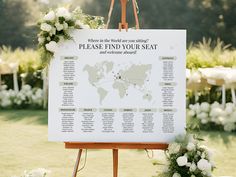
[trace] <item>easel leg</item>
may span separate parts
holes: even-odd
[[[118,177],[118,149],[113,149],[113,177]]]
[[[79,165],[82,153],[83,149],[80,149],[77,156],[76,162],[74,167],[74,171],[72,177],[76,177],[77,175]]]

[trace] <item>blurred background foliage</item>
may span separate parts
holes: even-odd
[[[236,0],[155,0],[137,0],[139,7],[141,28],[162,29],[187,29],[188,33],[188,43],[202,41],[203,36],[215,40],[219,38],[227,44],[231,44],[234,48],[236,45]],[[49,9],[64,4],[68,5],[69,3],[72,7],[81,6],[84,11],[89,14],[102,16],[106,17],[110,6],[110,0],[31,0],[0,0],[0,46],[2,45],[11,46],[13,49],[17,47],[23,47],[21,48],[30,47],[35,48],[37,43],[36,36],[37,32],[36,23],[40,16],[40,12],[45,12]],[[117,25],[120,20],[120,4],[119,0],[116,0],[115,7],[113,13],[110,28],[117,28]],[[134,20],[131,1],[128,4],[128,20],[130,27],[134,26]]]

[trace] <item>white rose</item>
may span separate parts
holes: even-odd
[[[64,30],[67,30],[68,28],[68,24],[64,22],[63,25]]]
[[[187,149],[189,151],[191,151],[195,149],[195,144],[190,142],[189,144],[188,142]]]
[[[201,122],[203,124],[207,124],[208,122],[208,120],[206,119],[202,119]]]
[[[211,108],[219,108],[220,106],[220,104],[219,103],[215,101],[211,106]]]
[[[59,31],[63,30],[64,26],[61,24],[60,23],[56,23],[55,26],[57,30],[58,31]]]
[[[188,167],[192,166],[191,165],[191,163],[189,162],[185,165]]]
[[[56,28],[53,27],[51,31],[50,32],[50,36],[57,34],[56,33]]]
[[[52,41],[47,44],[45,46],[47,50],[53,53],[56,52],[57,48],[58,50],[58,44],[54,41]]]
[[[163,173],[166,173],[170,171],[170,170],[169,166],[165,166],[162,170]]]
[[[232,123],[226,123],[224,126],[224,131],[230,132],[236,129],[236,125]]]
[[[51,38],[49,37],[46,38],[47,41],[51,41]]]
[[[228,103],[226,105],[225,111],[227,115],[228,115],[232,114],[234,110],[234,106],[232,104]]]
[[[192,111],[194,109],[194,105],[192,104],[190,104],[189,107]]]
[[[213,117],[215,117],[223,115],[223,111],[222,108],[218,107],[215,107],[214,109],[213,107],[210,113],[210,116]]]
[[[200,119],[204,119],[208,118],[208,114],[206,112],[202,112],[198,114],[197,113],[197,118]]]
[[[195,163],[192,163],[190,167],[190,171],[193,172],[195,171],[197,167]]]
[[[188,113],[189,118],[190,117],[194,117],[195,115],[195,111],[193,110],[189,110]]]
[[[205,159],[206,157],[206,155],[204,151],[201,156],[202,159]]]
[[[51,172],[47,170],[42,168],[37,168],[39,169],[30,170],[32,171],[28,172],[26,176],[30,176],[39,177],[45,176],[47,174]]]
[[[45,15],[43,19],[46,21],[51,21],[55,20],[55,15],[54,11],[51,11]]]
[[[236,122],[236,111],[235,111],[231,114],[230,119],[234,122]]]
[[[52,26],[46,23],[42,23],[40,29],[47,32],[50,32],[52,28]]]
[[[198,161],[197,165],[198,169],[201,169],[199,170],[207,172],[211,171],[212,166],[211,165],[206,159],[202,159]]]
[[[174,154],[178,153],[180,149],[180,145],[177,143],[172,143],[170,144],[169,144],[168,148],[169,154]]]
[[[71,15],[69,11],[67,11],[69,10],[63,7],[59,8],[58,7],[56,14],[57,17],[64,17],[66,19],[70,19],[71,17]]]
[[[45,40],[43,37],[39,37],[38,40],[38,41],[41,45]]]
[[[178,173],[174,173],[172,177],[180,177],[182,176]]]
[[[75,24],[77,25],[82,29],[90,29],[89,25],[87,25],[83,24],[80,20],[76,20]]]
[[[178,165],[181,166],[185,166],[188,162],[188,160],[186,156],[181,156],[176,159],[178,160],[176,160]]]
[[[199,107],[200,107],[199,103],[194,104],[196,105],[191,105],[190,109],[194,110],[196,112]]]
[[[201,110],[205,112],[209,112],[210,107],[209,103],[205,102],[203,102],[202,104],[201,102],[200,108],[201,106]]]

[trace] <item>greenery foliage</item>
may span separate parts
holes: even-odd
[[[154,29],[187,29],[188,38],[188,42],[197,42],[202,40],[202,37],[211,38],[215,40],[219,38],[228,44],[232,44],[232,46],[236,46],[236,22],[235,18],[236,14],[235,7],[236,9],[236,1],[232,0],[175,0],[177,1],[169,0],[149,0],[147,1],[137,0],[139,7],[140,13],[139,13],[141,25],[141,28]],[[98,0],[85,1],[87,2],[83,5],[86,7],[86,12],[104,16],[107,16],[108,11],[110,3],[110,0],[96,1]],[[111,27],[114,28],[118,28],[118,24],[120,21],[120,2],[116,1],[114,12],[112,16]],[[127,19],[130,27],[134,26],[134,19],[132,7],[132,3],[133,2],[129,1],[128,6],[128,17]],[[76,4],[76,0],[72,1]]]
[[[229,49],[230,45],[225,45],[222,40],[213,41],[210,39],[206,40],[208,39],[203,38],[203,41],[195,45],[190,45],[190,46],[187,51],[187,68],[191,69],[202,68],[219,66],[230,67],[235,67],[236,65],[236,50]]]
[[[51,10],[43,17],[42,17],[38,23],[40,30],[39,35],[38,33],[39,50],[41,54],[41,57],[43,65],[47,65],[58,47],[58,43],[64,40],[71,40],[72,38],[70,34],[72,30],[77,29],[93,29],[104,28],[104,22],[102,17],[87,15],[89,14],[84,14],[81,9],[77,7],[73,12],[69,12],[68,8],[60,7],[55,10]]]
[[[37,2],[35,1],[23,0],[0,0],[0,18],[1,16],[0,23],[0,46],[4,45],[11,46],[14,48],[21,47],[32,46],[36,44],[36,29],[35,20],[39,14],[39,7]]]

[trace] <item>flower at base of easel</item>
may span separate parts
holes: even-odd
[[[38,39],[39,47],[41,52],[41,56],[43,63],[43,64],[47,64],[53,56],[53,54],[57,51],[59,42],[64,40],[68,40],[72,39],[72,38],[70,34],[71,30],[76,29],[93,29],[104,28],[104,22],[102,17],[91,16],[86,14],[84,14],[80,8],[76,8],[73,12],[71,12],[67,9],[63,7],[61,7],[54,10],[50,10],[46,15],[42,17],[38,24],[40,29],[40,31],[38,35]]]
[[[199,145],[199,139],[192,135],[188,135],[184,136],[181,136],[177,137],[175,142],[170,144],[169,144],[168,148],[165,153],[166,153],[166,156],[168,164],[165,168],[165,170],[158,176],[163,177],[210,177],[212,176],[212,172],[215,167],[215,166],[212,160],[212,153],[207,147]]]

